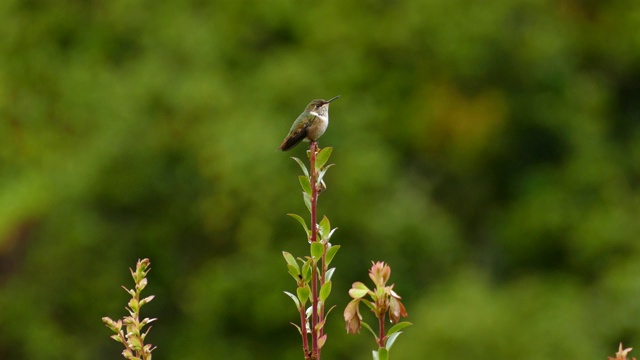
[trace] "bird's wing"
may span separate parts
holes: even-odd
[[[281,151],[286,151],[294,147],[302,141],[307,135],[308,129],[315,119],[311,119],[306,126],[301,127],[292,131],[289,136],[288,135],[280,146]]]

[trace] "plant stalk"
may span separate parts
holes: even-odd
[[[312,243],[317,241],[317,234],[318,230],[317,223],[317,199],[318,195],[317,182],[317,176],[318,176],[315,165],[316,159],[316,155],[318,146],[316,141],[310,141],[310,177],[311,193],[311,224],[312,228],[311,241]],[[320,337],[316,328],[319,320],[318,311],[318,283],[317,264],[312,261],[312,312],[311,319],[312,325],[311,329],[312,341],[312,359],[320,360],[320,353],[318,345],[318,341]]]
[[[385,315],[383,312],[382,316],[379,317],[379,333],[378,344],[380,348],[385,347],[384,341],[385,343],[385,339],[384,330],[385,332],[384,325],[385,319]]]
[[[301,305],[300,310],[300,319],[301,327],[300,329],[302,334],[303,350],[306,355],[309,352],[308,335],[306,328],[307,327],[306,320],[305,311],[305,307]]]

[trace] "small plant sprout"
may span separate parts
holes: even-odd
[[[632,348],[628,348],[624,349],[622,343],[620,343],[619,346],[618,352],[616,353],[616,357],[608,357],[609,360],[636,360],[636,358],[634,357],[630,359],[627,357],[629,352],[631,352]]]
[[[389,351],[396,339],[401,334],[400,330],[413,324],[406,322],[400,322],[401,317],[407,317],[407,313],[405,308],[401,301],[401,297],[393,290],[394,284],[387,286],[391,271],[391,268],[383,262],[372,263],[373,265],[369,271],[369,275],[375,286],[375,290],[370,290],[366,285],[361,282],[354,282],[348,294],[354,299],[349,302],[344,311],[344,316],[347,332],[352,334],[359,333],[361,326],[369,330],[373,335],[378,346],[378,350],[373,352],[373,360],[387,360],[389,357]],[[362,320],[359,306],[362,301],[374,314],[378,320],[378,333],[375,332],[372,327]],[[385,320],[387,313],[391,322],[395,324],[385,334]],[[365,299],[368,294],[371,300]]]
[[[140,320],[140,308],[154,299],[154,295],[140,299],[141,292],[147,286],[147,280],[146,276],[150,269],[149,267],[150,263],[149,259],[144,259],[137,262],[135,271],[130,268],[130,271],[135,283],[134,289],[128,289],[123,286],[125,290],[131,297],[126,308],[129,314],[122,319],[115,321],[108,317],[103,317],[101,321],[116,334],[110,337],[125,346],[125,350],[121,353],[125,359],[132,360],[152,360],[152,351],[156,348],[149,344],[145,344],[144,341],[151,327],[143,332],[143,328],[150,323],[156,320],[147,318]],[[124,325],[126,330],[122,330]]]

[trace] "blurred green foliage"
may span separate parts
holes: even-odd
[[[341,245],[330,303],[345,307],[351,282],[364,279],[371,260],[388,261],[413,325],[393,348],[397,359],[441,358],[520,359],[579,358],[603,359],[615,352],[619,340],[636,347],[640,344],[640,36],[640,2],[631,0],[489,1],[431,0],[283,0],[261,1],[2,0],[0,8],[0,359],[115,359],[120,355],[100,317],[122,317],[127,295],[122,289],[137,258],[151,258],[148,293],[157,296],[141,316],[159,317],[148,338],[157,359],[301,359],[299,336],[289,322],[296,319],[295,307],[281,291],[293,289],[280,252],[304,253],[307,245],[298,225],[284,214],[303,211],[296,163],[276,150],[297,115],[311,99],[343,95],[331,108],[332,123],[319,144],[336,148],[319,208],[339,228],[333,239]],[[322,354],[328,359],[370,359],[370,338],[345,335],[341,317],[334,313],[327,324],[328,342]],[[302,146],[291,154],[304,157]]]

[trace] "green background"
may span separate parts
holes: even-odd
[[[352,281],[368,281],[367,272],[372,260],[389,262],[392,278],[414,324],[398,340],[391,353],[394,359],[604,359],[615,352],[619,341],[640,347],[640,2],[633,0],[483,0],[273,0],[265,1],[2,0],[0,10],[0,359],[117,359],[121,350],[100,318],[123,316],[127,295],[119,285],[132,286],[128,270],[138,258],[149,257],[152,264],[147,295],[157,295],[142,315],[159,318],[147,339],[156,346],[155,359],[302,359],[299,335],[289,322],[298,319],[292,301],[281,292],[295,290],[280,251],[302,255],[308,250],[302,230],[286,213],[306,214],[297,177],[299,169],[289,156],[304,157],[304,145],[284,154],[276,150],[297,115],[311,99],[343,95],[331,105],[331,124],[319,145],[335,147],[318,211],[339,228],[331,240],[342,247],[333,263],[337,268],[329,303],[338,305],[327,323],[328,340],[323,359],[368,359],[375,344],[368,334],[346,335],[341,315]]]

